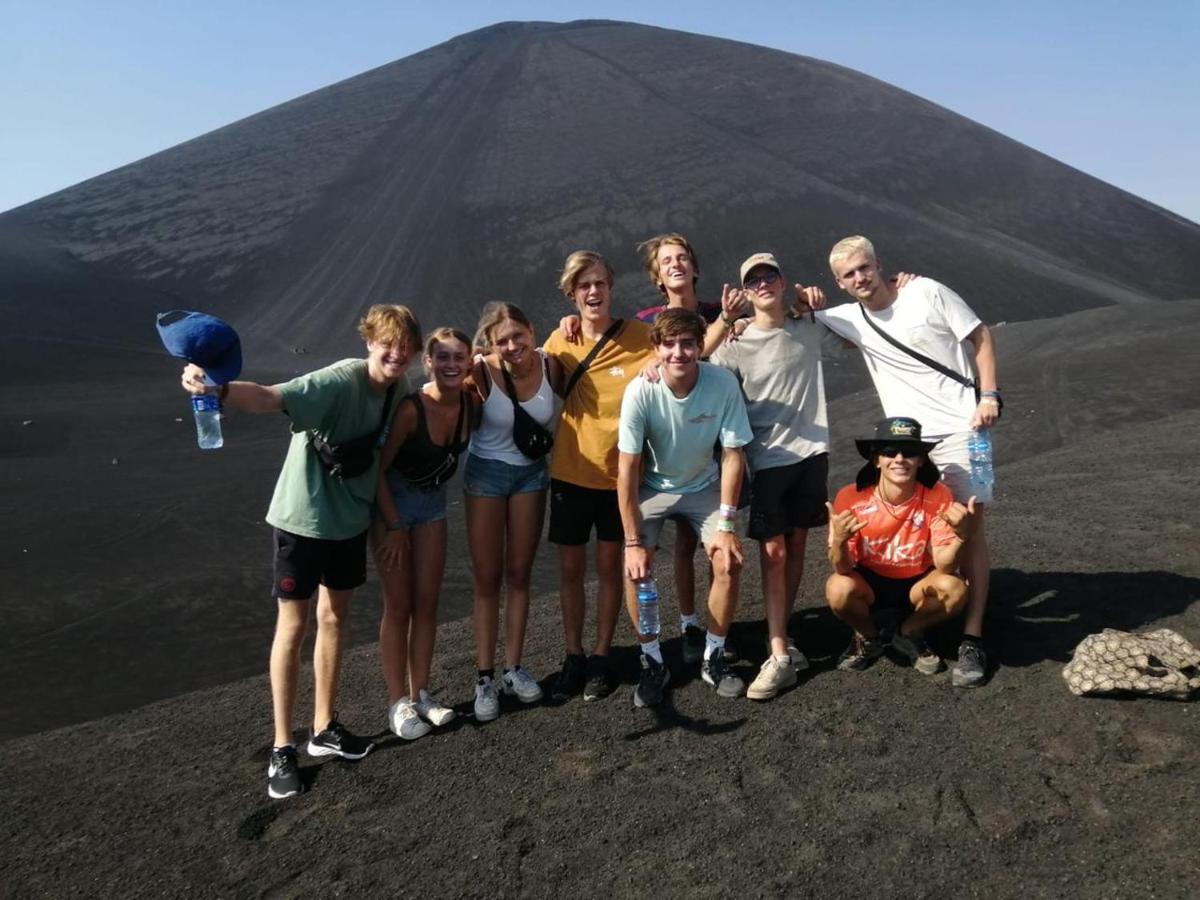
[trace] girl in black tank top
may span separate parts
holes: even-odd
[[[371,533],[383,591],[384,609],[380,630],[380,652],[389,694],[388,722],[393,733],[410,740],[428,733],[431,725],[442,725],[452,720],[455,714],[427,692],[436,632],[437,605],[445,566],[447,539],[445,483],[454,475],[459,455],[466,452],[471,429],[478,418],[478,403],[463,388],[471,369],[470,338],[455,329],[441,328],[432,333],[426,343],[423,361],[432,382],[404,398],[398,405],[383,451],[380,478],[376,496],[379,514]]]

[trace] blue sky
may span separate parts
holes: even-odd
[[[580,3],[572,2],[329,2],[254,0],[73,2],[0,0],[0,211],[25,203],[294,97],[496,21],[606,18],[647,23],[756,43],[845,65],[927,98],[1194,221],[1200,215],[1200,0],[994,2],[799,2]]]

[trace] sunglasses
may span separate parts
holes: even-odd
[[[923,455],[923,451],[918,448],[912,447],[886,446],[876,451],[878,455],[887,458],[893,458],[898,454],[907,459],[912,459],[917,458]]]
[[[774,271],[769,271],[764,273],[747,277],[743,283],[745,288],[755,289],[761,285],[772,285],[778,281],[781,277],[779,273]]]

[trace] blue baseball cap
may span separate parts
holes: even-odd
[[[237,378],[243,368],[239,335],[229,324],[211,315],[192,311],[174,310],[157,314],[156,325],[162,343],[169,353],[203,368],[209,379],[216,384],[225,384]]]

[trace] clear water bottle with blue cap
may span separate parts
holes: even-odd
[[[992,501],[994,482],[992,447],[989,429],[972,430],[968,439],[968,450],[970,469],[970,490],[978,502],[987,503]]]
[[[659,592],[655,579],[649,576],[636,583],[636,587],[639,631],[643,636],[657,636],[661,629],[660,621]]]
[[[220,401],[217,396],[208,394],[192,396],[192,404],[196,426],[198,446],[202,449],[220,449],[223,445],[223,438],[220,411]]]

